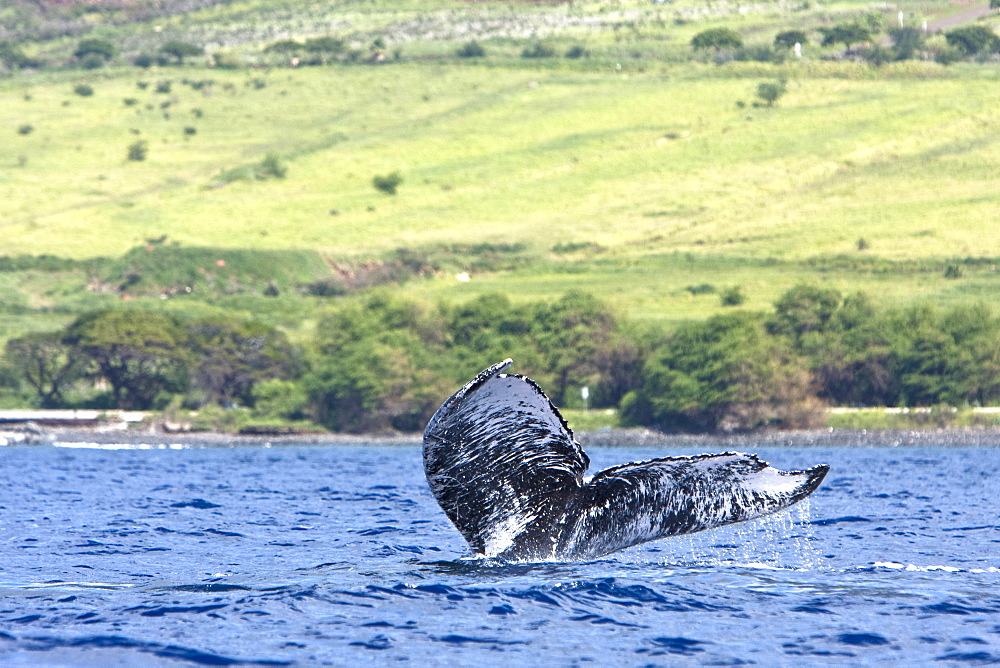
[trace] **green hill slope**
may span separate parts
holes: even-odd
[[[147,16],[122,10],[65,18],[65,33],[23,42],[29,55],[58,64],[84,35],[99,35],[116,44],[120,54],[104,67],[15,72],[0,82],[0,184],[2,252],[8,256],[48,254],[77,259],[115,257],[164,236],[181,247],[317,251],[333,267],[397,258],[397,248],[434,257],[402,289],[428,299],[459,299],[495,289],[529,300],[580,287],[613,300],[635,316],[669,321],[705,317],[721,308],[717,290],[740,285],[750,307],[762,308],[797,281],[825,281],[846,292],[863,289],[886,301],[995,299],[1000,239],[994,228],[1000,199],[995,183],[1000,154],[996,66],[908,61],[882,65],[825,61],[837,48],[808,45],[806,59],[780,63],[691,61],[689,38],[704,27],[729,25],[764,45],[782,28],[820,26],[866,13],[866,4],[821,4],[808,11],[720,6],[706,16],[691,2],[664,7],[640,3],[548,5],[413,3],[231,3],[176,16]],[[74,300],[70,312],[107,297],[22,276],[6,282],[5,295],[25,312]],[[242,64],[236,69],[205,67],[206,55],[183,66],[132,67],[127,60],[181,37]],[[280,39],[305,38],[334,34],[346,44],[327,67],[289,67],[289,57],[264,48]],[[469,249],[484,243],[516,248],[517,261],[484,263]],[[787,91],[772,108],[757,103],[757,84],[785,80]],[[486,45],[484,58],[457,58],[454,50],[473,36]],[[375,188],[372,179],[394,173],[402,178],[394,195]],[[539,38],[553,49],[553,58],[520,57]],[[936,5],[913,3],[910,20],[930,14]],[[585,45],[588,58],[563,57],[572,45]],[[128,159],[130,147],[142,143],[143,160]]]

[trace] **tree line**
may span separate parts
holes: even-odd
[[[801,428],[819,425],[825,406],[875,406],[986,405],[1000,403],[1000,319],[984,304],[944,310],[927,304],[880,309],[864,294],[845,296],[833,289],[801,284],[781,296],[770,313],[734,310],[668,331],[630,321],[594,295],[574,291],[552,301],[515,303],[503,294],[488,294],[463,303],[432,307],[380,290],[340,303],[321,316],[314,335],[301,346],[293,345],[281,331],[267,325],[224,317],[187,319],[166,313],[133,309],[102,310],[80,316],[61,331],[23,335],[7,342],[0,374],[0,387],[45,408],[84,407],[154,410],[174,406],[206,411],[243,406],[259,419],[306,420],[339,432],[419,431],[443,399],[485,366],[509,356],[515,358],[516,370],[537,380],[557,406],[577,406],[581,388],[588,387],[591,408],[620,408],[623,424],[677,431],[734,431],[766,427]]]

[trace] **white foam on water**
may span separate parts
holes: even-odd
[[[87,442],[76,442],[56,441],[51,444],[55,447],[66,448],[110,450],[160,450],[164,449],[175,450],[180,450],[188,448],[185,444],[177,443],[109,443]]]

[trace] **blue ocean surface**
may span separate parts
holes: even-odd
[[[650,543],[592,562],[516,564],[474,559],[428,492],[417,443],[315,442],[185,442],[68,438],[48,445],[0,448],[0,665],[133,666],[226,665],[479,665],[502,666],[665,665],[975,665],[1000,663],[1000,504],[997,485],[1000,434],[986,431],[919,434],[809,434],[737,439],[640,439],[612,448],[582,439],[592,459],[591,472],[613,464],[670,455],[729,450],[756,452],[780,469],[830,463],[832,471],[810,500],[776,517]]]

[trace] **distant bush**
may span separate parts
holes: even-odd
[[[550,58],[556,55],[555,49],[551,46],[539,41],[537,41],[527,47],[522,52],[522,57],[527,58]]]
[[[183,131],[185,135],[189,136],[194,135],[197,133],[197,129],[195,127],[191,126],[186,126]]]
[[[308,52],[315,53],[323,53],[334,54],[342,52],[345,46],[343,40],[330,36],[323,36],[306,40],[302,47]]]
[[[178,64],[183,64],[184,58],[198,56],[204,54],[204,48],[200,46],[177,40],[171,40],[162,45],[160,49],[161,53],[168,57],[176,60]]]
[[[924,48],[924,35],[923,31],[913,27],[902,27],[889,30],[889,35],[893,42],[893,54],[894,60],[906,60],[914,57],[916,53]]]
[[[153,56],[146,54],[138,54],[133,60],[133,64],[138,67],[145,69],[149,68],[156,62]]]
[[[34,129],[31,124],[23,124],[18,127],[17,133],[21,135],[27,135],[31,133]]]
[[[478,42],[474,40],[464,44],[456,51],[456,55],[461,58],[476,58],[485,56],[485,48]]]
[[[92,53],[85,56],[81,59],[81,66],[85,69],[91,70],[94,69],[98,69],[102,67],[106,64],[106,59],[97,54]]]
[[[219,51],[212,54],[212,65],[217,68],[222,69],[237,69],[243,66],[243,62],[235,53],[224,51]]]
[[[261,180],[276,178],[282,179],[286,177],[287,172],[287,168],[282,162],[279,156],[274,153],[268,153],[265,157],[254,169],[254,175],[256,179]]]
[[[896,59],[891,51],[878,44],[873,44],[858,49],[857,56],[862,60],[877,67],[881,66]]]
[[[854,44],[870,41],[872,37],[872,32],[869,26],[861,23],[844,23],[829,27],[822,27],[818,29],[823,36],[821,44],[824,46],[830,46],[842,42],[847,50]]]
[[[94,95],[94,90],[91,85],[85,84],[77,84],[74,88],[74,93],[80,96],[84,97],[88,97]]]
[[[590,51],[581,45],[575,45],[566,50],[565,57],[569,59],[575,59],[586,58],[590,56]]]
[[[716,292],[716,288],[713,284],[703,283],[701,284],[688,286],[684,289],[693,295],[712,294]]]
[[[765,82],[758,84],[756,94],[768,107],[771,107],[779,98],[785,94],[786,90],[786,82],[783,80],[775,82]]]
[[[172,82],[168,80],[162,80],[158,81],[155,87],[155,92],[161,94],[169,94],[172,89]]]
[[[0,41],[0,62],[6,67],[10,69],[20,69],[38,66],[38,61],[32,59],[25,55],[21,47],[13,42],[6,40]]]
[[[745,297],[740,286],[733,286],[724,290],[720,295],[720,301],[723,306],[737,306],[742,305],[745,301]]]
[[[958,49],[968,55],[975,55],[980,53],[1000,50],[1000,38],[988,27],[984,25],[970,25],[953,29],[944,34],[949,45]]]
[[[139,101],[135,98],[124,98],[122,103],[126,106],[135,106],[138,102]]]
[[[386,175],[377,175],[373,177],[372,184],[376,189],[387,194],[394,195],[396,194],[398,186],[402,183],[403,179],[401,175],[396,171]]]
[[[738,49],[732,54],[733,60],[745,62],[749,61],[754,62],[761,62],[782,63],[785,59],[785,55],[782,51],[777,51],[766,45],[761,44],[746,46]]]
[[[598,252],[605,250],[602,246],[594,242],[561,242],[554,244],[551,248],[551,252],[558,254],[566,254],[584,250]]]
[[[89,55],[95,55],[101,58],[105,62],[114,58],[117,53],[116,47],[110,42],[106,40],[97,38],[89,38],[80,41],[73,55],[78,59],[82,60]]]
[[[964,53],[959,49],[952,46],[945,46],[937,51],[934,55],[934,61],[942,65],[949,65],[964,59]]]
[[[725,28],[713,28],[701,32],[695,35],[691,41],[691,46],[696,50],[719,49],[737,49],[743,46],[743,42],[742,37],[738,33],[731,29]]]
[[[326,278],[320,279],[310,283],[305,286],[308,294],[319,297],[332,297],[345,295],[349,292],[349,288],[340,277],[331,276]]]
[[[777,34],[773,43],[776,48],[792,49],[796,43],[804,46],[808,43],[808,39],[806,33],[800,30],[787,30]]]
[[[139,140],[129,145],[127,152],[127,159],[130,161],[143,161],[147,156],[148,148],[147,143],[143,140]]]
[[[290,55],[304,51],[304,44],[298,41],[289,39],[280,40],[270,44],[262,50],[265,53],[278,53]]]

